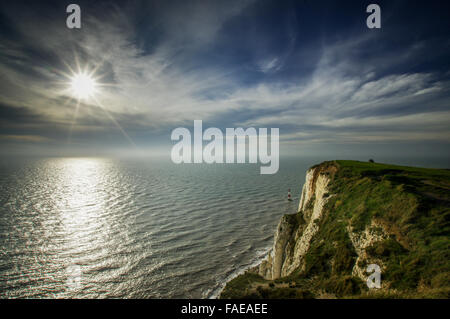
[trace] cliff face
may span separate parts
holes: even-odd
[[[276,229],[272,251],[260,265],[230,282],[221,294],[223,298],[256,297],[295,298],[371,294],[365,283],[369,274],[366,270],[369,263],[378,265],[382,273],[381,289],[382,293],[413,297],[428,296],[449,296],[450,287],[450,229],[449,225],[450,207],[450,171],[402,167],[389,165],[346,161],[333,161],[314,166],[308,170],[302,191],[297,214],[283,216]]]
[[[304,271],[305,267],[304,258],[310,246],[311,241],[318,231],[320,222],[324,212],[325,205],[333,195],[329,193],[328,186],[330,182],[337,170],[337,166],[331,165],[313,167],[307,171],[305,183],[303,187],[299,204],[298,211],[305,222],[303,225],[296,225],[288,215],[282,217],[276,231],[272,251],[266,260],[261,263],[257,273],[266,279],[272,280],[288,276],[296,270]],[[385,240],[388,236],[382,225],[372,221],[372,223],[361,232],[353,230],[351,226],[347,227],[347,232],[357,256],[356,261],[352,269],[352,274],[364,280],[368,279],[364,269],[358,265],[367,264],[368,257],[365,249],[372,246],[377,242]],[[383,262],[379,259],[373,259],[372,262],[378,262],[381,268]]]
[[[329,200],[328,186],[330,179],[330,174],[334,173],[336,168],[333,166],[324,168],[320,167],[315,167],[308,170],[306,176],[306,180],[303,188],[298,210],[303,215],[301,216],[306,223],[301,225],[295,225],[287,215],[282,217],[276,231],[272,253],[267,260],[260,265],[258,273],[266,279],[276,279],[286,276],[290,274],[299,267],[302,267],[302,262],[305,255],[309,248],[312,239],[319,229],[319,222],[323,214],[324,205]]]

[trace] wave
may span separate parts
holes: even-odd
[[[232,280],[238,276],[244,273],[248,270],[257,266],[270,254],[272,248],[271,246],[265,249],[261,249],[257,250],[254,257],[248,265],[242,265],[236,269],[231,271],[229,275],[223,280],[218,284],[218,286],[213,289],[209,289],[204,292],[204,298],[211,299],[217,299],[228,282]]]

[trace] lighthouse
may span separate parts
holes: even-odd
[[[291,191],[292,190],[288,189],[288,201],[292,201]]]

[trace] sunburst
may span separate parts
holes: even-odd
[[[87,99],[94,96],[97,91],[98,85],[94,77],[90,74],[83,72],[75,74],[71,77],[70,82],[71,94],[78,99]]]
[[[77,119],[79,108],[83,105],[94,105],[102,109],[106,115],[114,124],[128,141],[129,141],[132,146],[136,147],[135,144],[126,132],[107,109],[104,104],[100,102],[101,98],[101,88],[104,87],[114,86],[116,85],[98,82],[103,77],[96,74],[97,68],[90,69],[87,67],[83,69],[79,66],[78,59],[76,59],[77,72],[66,64],[70,72],[70,73],[60,73],[67,79],[63,83],[65,87],[63,94],[69,97],[69,100],[76,100],[76,104],[72,121],[69,132],[68,141],[71,139],[72,131]]]

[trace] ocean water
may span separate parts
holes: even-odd
[[[176,165],[166,161],[154,160],[118,160],[99,158],[53,158],[16,161],[2,161],[0,173],[0,297],[7,298],[205,298],[216,296],[227,279],[260,260],[271,246],[276,225],[283,214],[295,212],[306,169],[314,161],[287,161],[276,175],[259,175],[259,165]],[[292,188],[294,201],[289,203],[286,199],[288,188]]]
[[[275,228],[281,216],[296,211],[307,168],[325,159],[282,159],[279,172],[274,175],[259,175],[259,165],[242,164],[224,165],[191,164],[177,165],[161,160],[124,160],[100,158],[51,158],[20,160],[0,160],[0,298],[212,298],[217,296],[226,281],[263,258],[272,245]],[[288,187],[292,189],[293,203],[286,200]]]

